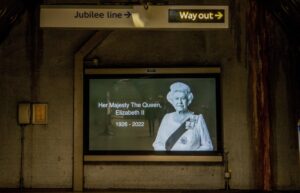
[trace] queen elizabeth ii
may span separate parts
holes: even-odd
[[[189,111],[188,107],[191,103],[193,99],[193,95],[188,85],[181,82],[175,82],[170,86],[170,90],[167,96],[167,100],[171,103],[176,112],[168,113],[164,116],[162,120],[155,140],[153,144],[154,150],[159,151],[209,151],[213,150],[213,146],[211,140],[205,121],[202,114],[197,115],[190,111]]]

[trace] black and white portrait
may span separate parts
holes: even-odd
[[[172,105],[175,111],[164,115],[159,127],[156,138],[153,144],[154,151],[212,151],[213,147],[209,132],[203,116],[202,114],[196,114],[188,109],[192,102],[194,97],[192,92],[190,88],[187,84],[180,82],[176,82],[171,84],[169,93],[167,94],[167,98],[168,102]]]

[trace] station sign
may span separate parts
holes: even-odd
[[[229,11],[228,6],[209,6],[191,5],[187,6],[177,5],[150,5],[147,7],[141,5],[133,6],[52,6],[45,6],[40,7],[40,27],[45,28],[85,28],[89,29],[108,28],[114,29],[115,28],[134,28],[157,29],[225,29],[229,28],[228,20],[229,16]]]
[[[170,9],[169,12],[169,22],[172,23],[224,23],[225,21],[225,10],[223,9],[187,9],[189,10],[183,9]]]

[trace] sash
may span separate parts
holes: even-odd
[[[186,131],[187,130],[185,126],[186,122],[190,120],[190,118],[189,118],[183,122],[177,130],[170,135],[165,144],[165,149],[168,151],[170,151],[178,140]]]

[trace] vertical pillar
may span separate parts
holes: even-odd
[[[84,173],[83,135],[83,130],[85,129],[83,123],[83,88],[84,66],[84,58],[95,48],[105,40],[110,33],[110,31],[97,31],[79,50],[75,55],[74,78],[74,123],[73,146],[73,191],[83,191],[84,185],[83,181]]]
[[[249,87],[251,106],[253,140],[253,144],[255,156],[255,160],[254,161],[256,170],[255,175],[255,179],[257,179],[257,185],[266,191],[270,191],[272,187],[271,184],[272,180],[271,159],[271,136],[270,115],[269,92],[269,70],[270,64],[268,52],[269,36],[271,35],[269,30],[272,20],[264,7],[255,0],[249,0],[249,4],[247,14],[248,19],[247,28],[247,43],[249,54],[248,58],[249,70]]]

